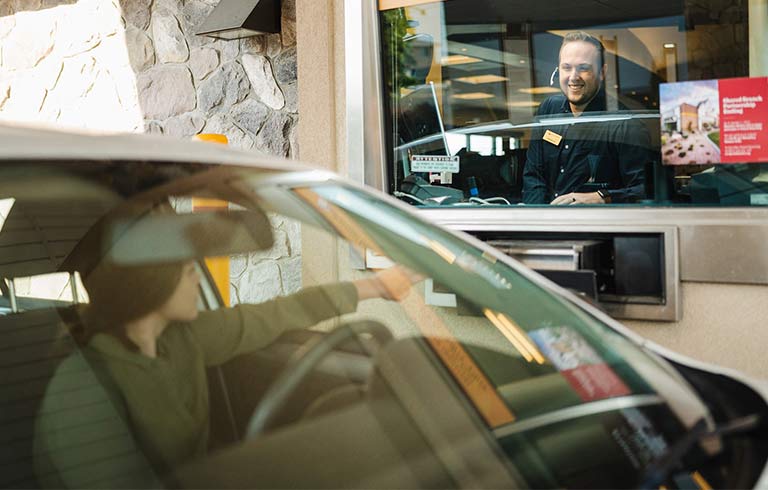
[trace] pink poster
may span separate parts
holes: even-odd
[[[768,162],[768,77],[761,78],[747,78],[725,79],[719,81],[721,126],[721,161],[725,163],[752,162]]]
[[[768,77],[694,81],[664,84],[660,85],[660,107],[662,154],[662,163],[669,165],[731,163],[753,163],[768,162]]]

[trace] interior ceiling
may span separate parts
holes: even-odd
[[[445,3],[446,24],[497,23],[531,23],[542,29],[559,26],[587,27],[627,21],[683,15],[683,3],[678,0],[648,0],[644,1],[630,0],[613,0],[609,1],[591,0],[569,0],[565,1],[555,0],[489,0],[449,1]]]

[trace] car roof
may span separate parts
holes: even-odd
[[[118,162],[193,163],[229,166],[242,166],[265,171],[270,175],[286,176],[288,172],[294,171],[303,178],[327,179],[335,174],[286,159],[265,155],[255,151],[238,150],[225,145],[163,136],[129,133],[109,134],[84,131],[70,131],[19,124],[9,125],[0,123],[0,167],[14,162],[39,161],[46,163],[88,162],[97,164]],[[94,213],[93,202],[83,205],[70,202],[68,206],[56,207],[29,202],[16,202],[10,215],[0,217],[0,228],[5,228],[0,261],[0,277],[18,277],[50,273],[59,270],[62,261],[70,252],[81,236],[86,232],[99,212]],[[32,234],[13,235],[13,230],[29,230]],[[55,250],[46,244],[55,243]],[[52,227],[40,223],[54,223]]]
[[[316,168],[283,158],[266,155],[257,151],[248,151],[237,149],[224,145],[164,136],[135,133],[101,133],[83,130],[61,130],[57,128],[16,124],[0,123],[0,161],[17,160],[32,160],[65,161],[78,160],[183,162],[239,165],[277,171],[299,171],[316,170]]]

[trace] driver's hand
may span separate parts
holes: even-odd
[[[359,300],[379,298],[395,301],[400,301],[406,297],[410,291],[412,284],[422,280],[424,277],[403,266],[395,266],[383,270],[368,278],[354,281],[355,286],[357,287]]]

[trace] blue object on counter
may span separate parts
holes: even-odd
[[[480,194],[479,193],[477,186],[476,178],[474,176],[470,176],[469,178],[468,176],[467,183],[469,188],[469,192],[471,197],[476,197]]]

